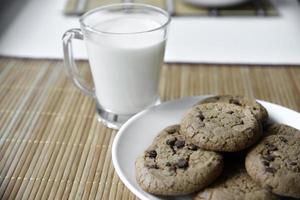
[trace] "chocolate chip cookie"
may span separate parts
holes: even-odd
[[[197,191],[206,186],[216,179],[221,173],[223,165],[223,159],[221,155],[214,152],[203,150],[194,145],[186,140],[184,136],[180,134],[180,129],[179,124],[165,128],[155,139],[151,146],[141,155],[137,159],[135,164],[136,168],[136,180],[142,189],[150,193],[158,195],[179,195],[188,194]]]
[[[207,103],[214,103],[219,102],[224,103],[228,103],[240,106],[251,110],[251,111],[255,116],[257,120],[263,123],[267,122],[268,118],[268,113],[266,109],[259,103],[254,99],[250,99],[242,96],[224,95],[220,96],[216,96],[210,97],[202,101],[201,101],[197,104],[196,105]]]
[[[264,134],[265,136],[274,135],[284,135],[295,136],[300,137],[300,130],[294,128],[290,126],[283,124],[269,124],[265,129]]]
[[[300,198],[300,138],[292,136],[286,135],[271,135],[266,137],[255,146],[248,154],[245,161],[246,167],[247,172],[253,179],[259,183],[265,188],[269,190],[278,195],[287,196],[296,198]]]
[[[181,123],[181,132],[188,139],[196,145],[204,149],[209,150],[225,152],[233,152],[243,150],[256,142],[262,134],[261,125],[256,119],[250,110],[237,105],[225,103],[208,103],[204,104],[198,105],[190,109],[184,117]]]
[[[253,180],[251,178],[247,173],[243,165],[237,165],[233,166],[231,165],[227,165],[224,171],[220,177],[216,181],[206,188],[198,193],[192,200],[233,200],[233,199],[237,200],[241,199],[246,200],[258,200],[256,199],[265,200],[279,200],[279,198],[270,192],[263,188],[257,183]]]

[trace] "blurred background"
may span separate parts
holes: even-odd
[[[261,64],[300,64],[300,10],[299,1],[295,0],[172,0],[136,0],[135,2],[151,4],[166,9],[173,16],[169,38],[165,57],[165,61],[171,63],[230,63]],[[45,58],[62,58],[61,38],[63,33],[70,28],[79,27],[78,17],[86,11],[101,5],[120,2],[122,0],[43,0],[1,0],[0,16],[0,55],[16,57]],[[80,59],[86,59],[86,54],[83,43],[75,44],[75,56]]]

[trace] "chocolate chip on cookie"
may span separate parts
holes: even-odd
[[[279,136],[279,139],[283,142],[287,144],[288,142],[288,141],[285,137],[281,136]]]
[[[172,134],[176,132],[177,131],[177,127],[170,126],[172,127],[169,127],[165,130],[167,133]]]
[[[276,169],[271,167],[267,167],[266,166],[265,171],[273,174],[276,172]]]
[[[154,150],[151,150],[147,152],[146,155],[147,157],[152,158],[156,158],[157,154],[158,153]]]
[[[269,154],[268,154],[264,156],[262,156],[263,160],[265,160],[269,162],[271,162],[275,160],[275,157]]]
[[[293,166],[298,164],[295,162],[290,162],[292,163],[288,163]]]
[[[171,146],[175,146],[174,145],[177,140],[177,138],[175,137],[171,138],[170,138],[166,140],[166,144]]]
[[[185,141],[181,140],[177,140],[174,144],[174,146],[178,148],[179,149],[184,147],[185,145]]]
[[[158,165],[157,164],[154,164],[147,166],[151,169],[159,169]]]
[[[201,112],[199,112],[199,113],[196,117],[200,119],[202,122],[205,118]]]
[[[269,166],[270,164],[270,162],[266,160],[263,160],[262,162],[264,166]]]
[[[266,144],[268,150],[273,151],[279,150],[278,149],[275,145],[271,144]]]
[[[184,169],[188,167],[189,165],[188,166],[188,161],[186,159],[180,158],[182,159],[179,159],[177,164],[178,168],[183,168]]]

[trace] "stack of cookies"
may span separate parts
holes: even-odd
[[[239,96],[226,95],[211,97],[198,103],[189,110],[183,118],[181,123],[167,127],[160,132],[151,145],[136,159],[136,179],[142,189],[152,194],[168,196],[194,194],[194,199],[200,200],[235,199],[277,199],[281,196],[300,198],[300,131],[284,124],[267,124],[268,118],[267,110],[260,104],[254,100]]]

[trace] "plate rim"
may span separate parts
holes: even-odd
[[[118,144],[120,140],[118,139],[122,136],[121,135],[120,133],[130,125],[130,124],[141,116],[150,111],[160,106],[172,103],[183,101],[186,99],[196,98],[194,99],[196,99],[200,97],[204,97],[213,96],[211,95],[203,95],[199,96],[192,96],[184,97],[168,101],[162,102],[161,104],[154,106],[151,107],[138,113],[132,117],[127,121],[123,124],[116,134],[116,135],[113,141],[112,148],[112,159],[113,165],[117,174],[126,187],[139,198],[143,200],[144,199],[145,199],[144,195],[141,194],[136,188],[131,185],[122,172],[121,168],[117,160],[117,154],[116,156],[117,151],[116,151]]]
[[[167,104],[171,104],[189,99],[197,99],[206,98],[214,95],[200,95],[196,96],[192,96],[184,97],[168,101],[162,102],[161,104],[154,106],[151,107],[138,113],[129,119],[119,130],[116,134],[116,135],[113,141],[112,148],[111,152],[113,165],[117,174],[126,187],[135,195],[139,198],[141,199],[145,199],[145,196],[143,195],[134,187],[131,184],[127,179],[122,171],[119,163],[117,159],[117,150],[118,144],[120,141],[121,134],[131,123],[139,118],[143,115],[161,106],[165,106]],[[278,104],[262,100],[256,99],[256,101],[257,101],[263,105],[268,105],[280,107],[280,109],[283,109],[296,114],[296,115],[300,115],[300,113],[296,111]]]

